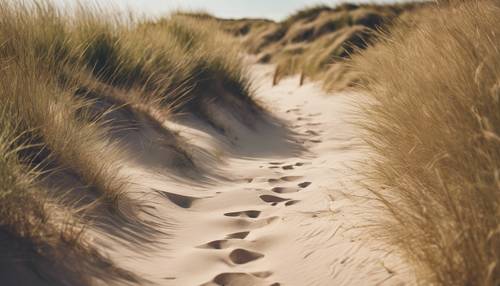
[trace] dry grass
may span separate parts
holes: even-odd
[[[374,148],[376,155],[372,168],[371,178],[380,188],[373,190],[388,218],[378,229],[391,245],[397,245],[414,265],[422,284],[457,285],[500,285],[500,49],[500,27],[498,23],[500,8],[495,1],[465,1],[423,11],[413,19],[400,24],[381,43],[365,52],[355,62],[367,80],[367,92],[374,96],[375,102],[363,110],[366,117],[367,140]]]
[[[52,121],[43,122],[52,125],[48,131],[41,126],[38,130],[27,128],[29,118],[38,118],[34,109],[46,107],[41,103],[48,103],[49,96],[43,93],[47,87],[38,77],[29,82],[20,81],[19,72],[26,72],[5,64],[0,74],[2,78],[0,82],[1,89],[0,98],[2,109],[0,113],[0,246],[3,256],[8,262],[2,261],[0,265],[3,275],[2,280],[6,283],[15,283],[35,284],[42,283],[35,272],[42,276],[44,282],[53,285],[89,285],[91,277],[107,281],[118,280],[124,283],[138,280],[131,274],[114,266],[110,261],[95,250],[82,235],[87,221],[82,219],[81,210],[70,205],[62,204],[68,193],[63,194],[55,186],[51,189],[44,184],[42,177],[53,170],[45,169],[59,155],[55,152],[47,153],[49,142],[43,150],[37,139],[41,137],[65,135],[60,140],[65,140],[72,134],[74,140],[79,133],[59,134],[63,131],[70,132],[73,120],[65,117],[64,111],[60,113],[60,119],[69,120],[65,123]],[[80,175],[90,174],[89,184],[99,184],[94,181],[107,175],[112,183],[116,179],[108,174],[109,170],[96,165],[93,171],[87,166],[82,166]],[[82,162],[80,156],[88,154],[85,149],[76,154],[69,154],[58,160],[73,166],[90,161],[91,157]],[[89,142],[87,138],[80,138],[81,142],[67,141],[77,145],[56,146],[51,150],[76,151],[76,147],[85,147]],[[31,98],[36,106],[30,106],[29,98],[19,91],[30,91],[38,96]],[[59,107],[54,104],[44,112],[57,111]],[[79,268],[75,269],[70,263],[78,263]],[[105,192],[112,192],[117,190],[109,187]],[[20,116],[25,112],[32,112],[27,116]],[[56,127],[63,128],[57,131],[51,129]]]
[[[345,3],[336,7],[321,5],[309,7],[298,11],[281,22],[277,23],[258,20],[222,21],[226,30],[241,39],[250,53],[258,55],[260,63],[272,63],[278,66],[276,76],[277,81],[282,78],[291,75],[300,74],[305,78],[313,80],[324,80],[326,90],[337,90],[352,86],[358,81],[356,73],[344,73],[339,74],[338,70],[347,71],[346,60],[350,59],[351,55],[366,48],[373,38],[375,30],[388,27],[398,17],[405,12],[421,6],[417,4],[400,4],[382,5],[366,4],[358,5]]]
[[[55,172],[61,169],[70,170],[90,189],[97,192],[119,212],[131,206],[123,194],[124,181],[117,177],[118,170],[111,165],[119,165],[119,153],[116,147],[111,144],[105,135],[106,130],[79,111],[86,103],[76,100],[73,94],[79,84],[68,77],[84,72],[71,64],[71,58],[62,51],[69,50],[64,44],[66,40],[61,30],[63,22],[49,6],[39,8],[38,12],[32,13],[25,7],[13,7],[3,3],[0,10],[2,14],[0,36],[4,41],[0,53],[4,68],[2,72],[2,106],[8,107],[11,112],[10,119],[17,123],[16,133],[20,138],[15,142],[29,145],[18,154],[24,163],[32,166],[42,173]]]
[[[220,31],[217,23],[207,23],[180,15],[154,23],[111,17],[97,7],[80,9],[69,17],[46,2],[17,2],[5,0],[0,2],[0,62],[2,66],[0,73],[0,235],[7,233],[8,240],[1,241],[8,248],[9,243],[20,241],[30,250],[29,254],[16,253],[34,263],[28,267],[58,282],[48,283],[65,285],[88,284],[93,277],[106,280],[137,281],[131,274],[114,267],[112,262],[101,256],[85,238],[85,229],[95,220],[111,221],[128,224],[130,230],[132,225],[144,225],[138,218],[142,202],[129,196],[127,178],[120,175],[121,160],[132,154],[126,154],[110,128],[109,115],[112,110],[126,108],[153,120],[162,120],[174,112],[191,112],[200,116],[211,117],[203,112],[203,103],[220,96],[230,103],[229,97],[252,104],[250,84],[234,45],[220,46],[220,42],[233,41]],[[74,260],[82,267],[54,269],[42,268],[42,262],[54,263],[65,260],[60,255]],[[116,103],[109,109],[98,106],[101,100]],[[99,98],[93,98],[81,94],[91,93]],[[104,219],[97,216],[109,215]]]

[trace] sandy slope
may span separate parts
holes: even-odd
[[[267,109],[289,126],[293,133],[288,135],[280,124],[257,124],[252,128],[237,126],[231,115],[221,112],[220,121],[228,125],[229,133],[222,136],[194,118],[181,118],[166,125],[179,132],[192,145],[193,158],[207,165],[207,175],[194,178],[141,166],[132,162],[124,170],[134,182],[134,193],[152,206],[150,211],[161,232],[154,241],[146,242],[137,237],[135,242],[143,247],[130,247],[130,238],[112,241],[103,234],[96,234],[96,240],[119,265],[132,270],[152,284],[167,285],[407,285],[411,280],[397,258],[378,248],[376,244],[367,242],[365,231],[361,226],[369,223],[363,215],[369,206],[365,192],[358,186],[354,163],[365,159],[367,151],[358,137],[356,129],[348,123],[353,100],[362,100],[359,96],[348,94],[325,95],[316,84],[307,84],[299,89],[297,77],[286,80],[275,87],[271,87],[271,66],[257,66],[253,69],[259,89],[257,97]]]

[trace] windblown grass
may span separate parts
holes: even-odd
[[[116,176],[117,168],[110,165],[119,165],[117,149],[111,145],[106,138],[104,129],[95,122],[91,122],[83,113],[77,113],[86,103],[76,100],[73,94],[78,87],[78,83],[68,77],[78,74],[83,71],[72,65],[70,56],[63,54],[70,49],[64,46],[65,40],[62,31],[62,19],[57,19],[56,11],[46,7],[37,6],[40,10],[33,14],[25,7],[4,6],[0,8],[2,14],[0,36],[5,41],[0,50],[0,55],[4,65],[2,80],[2,106],[7,107],[11,110],[10,119],[17,123],[18,142],[30,146],[18,153],[22,160],[42,173],[56,171],[60,169],[71,170],[87,186],[102,195],[105,200],[116,206],[117,210],[129,208],[120,206],[126,199],[123,195],[123,181]]]
[[[113,262],[101,256],[94,246],[86,242],[85,229],[101,216],[106,215],[104,222],[125,223],[132,229],[130,225],[143,224],[138,217],[143,202],[128,194],[129,186],[127,178],[121,175],[120,168],[124,159],[134,154],[126,154],[121,141],[112,135],[115,122],[108,116],[113,110],[126,108],[156,121],[155,126],[162,126],[161,121],[175,112],[189,112],[209,120],[212,115],[204,110],[204,104],[215,99],[230,102],[243,101],[252,104],[250,84],[234,45],[224,46],[220,42],[233,41],[220,31],[217,23],[206,23],[179,15],[153,23],[109,16],[97,7],[87,8],[82,7],[70,17],[45,1],[0,1],[0,62],[2,66],[0,73],[0,234],[7,233],[14,241],[19,240],[31,250],[29,258],[21,252],[22,260],[55,262],[64,254],[70,255],[78,265],[67,271],[43,268],[39,262],[27,267],[41,273],[42,277],[50,276],[61,285],[88,284],[94,278],[105,280],[137,281],[134,276],[113,266]],[[113,103],[111,108],[99,106],[101,101]],[[103,272],[109,277],[100,277]]]
[[[108,188],[102,190],[110,193],[117,190],[109,186],[115,181],[114,175],[106,174],[110,171],[98,165],[78,165],[92,162],[93,157],[85,159],[83,155],[92,156],[85,148],[91,138],[78,138],[79,134],[89,135],[70,129],[75,120],[66,116],[61,106],[54,102],[50,103],[50,94],[47,94],[49,86],[38,77],[26,82],[20,79],[28,79],[20,74],[28,71],[5,63],[1,72],[0,91],[1,112],[0,117],[0,244],[3,258],[0,266],[3,281],[8,284],[25,285],[44,283],[48,285],[88,285],[93,278],[108,281],[117,280],[125,283],[138,280],[131,274],[114,266],[111,262],[96,251],[82,235],[88,221],[82,220],[81,209],[72,207],[75,202],[61,206],[67,193],[61,194],[55,185],[48,187],[42,178],[48,172],[58,172],[44,167],[64,168],[68,166],[54,166],[53,159],[78,169],[80,175],[86,176],[87,183]],[[45,120],[38,130],[29,126],[29,120]],[[48,142],[60,135],[62,140],[67,140],[70,135],[74,137],[66,142],[74,145],[58,146],[64,141]],[[79,147],[83,148],[76,153],[70,153],[60,157],[58,152],[76,152]],[[99,179],[105,176],[111,181],[100,184]],[[43,144],[40,138],[53,136]],[[70,264],[78,262],[78,270]],[[51,112],[58,112],[57,116]],[[47,114],[42,116],[44,110]]]
[[[358,79],[355,72],[348,73],[346,62],[352,55],[366,48],[376,35],[375,31],[389,27],[393,21],[403,13],[420,6],[419,4],[391,4],[383,5],[365,4],[359,5],[346,3],[333,7],[322,5],[312,6],[298,11],[281,22],[267,22],[260,20],[253,21],[249,20],[240,22],[221,20],[224,24],[225,30],[241,38],[250,53],[258,55],[260,63],[272,63],[277,65],[275,78],[278,80],[284,77],[300,73],[304,77],[314,80],[324,80],[326,90],[340,90],[354,85]]]
[[[388,239],[389,245],[397,245],[413,264],[422,284],[457,285],[500,285],[500,279],[500,73],[500,27],[498,23],[500,8],[495,1],[464,1],[423,11],[412,20],[399,23],[390,36],[373,48],[369,49],[355,61],[367,80],[367,92],[375,97],[375,102],[366,107],[366,138],[376,152],[371,178],[381,187],[373,190],[386,214],[387,221],[380,225],[379,232]]]

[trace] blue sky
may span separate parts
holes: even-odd
[[[319,3],[334,4],[341,2],[340,0],[242,0],[117,0],[113,1],[107,0],[79,0],[83,4],[98,3],[105,6],[111,6],[110,2],[115,9],[124,10],[129,9],[140,15],[145,15],[155,17],[161,16],[167,14],[171,11],[177,9],[205,10],[217,16],[228,18],[254,17],[267,18],[278,20],[301,8]],[[77,2],[78,0],[53,0],[60,4],[71,4]],[[348,2],[363,2],[363,0],[354,0]]]

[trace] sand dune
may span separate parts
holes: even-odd
[[[272,67],[259,65],[252,69],[258,88],[257,99],[265,107],[273,111],[273,117],[255,116],[250,126],[219,108],[220,122],[225,123],[225,132],[221,133],[202,120],[191,117],[179,117],[164,123],[172,132],[186,139],[195,149],[205,151],[189,154],[195,164],[205,169],[214,162],[219,162],[205,174],[202,183],[188,174],[172,175],[169,171],[154,165],[141,164],[138,160],[128,160],[121,172],[135,183],[130,188],[130,195],[142,200],[148,209],[143,215],[145,220],[157,225],[159,232],[152,241],[132,244],[129,240],[112,238],[102,231],[93,231],[94,240],[119,267],[130,269],[147,284],[156,285],[399,285],[413,284],[406,267],[393,255],[381,249],[380,245],[371,243],[362,226],[367,223],[363,214],[363,208],[369,208],[365,193],[358,183],[359,178],[353,170],[356,162],[365,159],[367,150],[359,138],[356,128],[349,124],[353,102],[363,98],[352,94],[338,94],[326,97],[319,86],[313,83],[298,87],[298,78],[291,78],[271,88]]]
[[[122,14],[99,5],[77,5],[75,12],[46,1],[0,1],[0,59],[4,60],[0,76],[0,285],[40,285],[63,286],[118,285],[278,286],[283,285],[500,285],[500,215],[499,90],[500,69],[494,63],[499,57],[500,30],[495,32],[499,6],[493,1],[442,1],[424,3],[319,5],[305,8],[279,22],[249,19],[223,20],[201,12],[174,12],[166,17],[150,19],[134,12]]]

